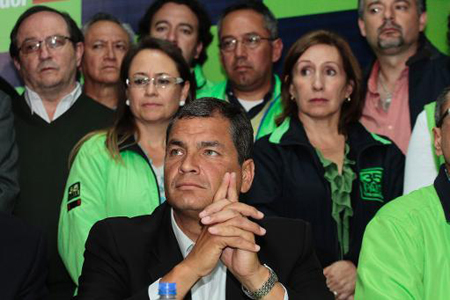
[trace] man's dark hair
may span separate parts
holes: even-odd
[[[424,12],[426,12],[426,0],[413,0],[416,2],[417,10],[419,16]],[[366,0],[357,0],[358,6],[358,12],[359,18],[363,19],[364,9],[364,4]]]
[[[251,10],[256,12],[263,16],[264,20],[264,25],[265,29],[269,31],[271,39],[278,39],[278,22],[276,18],[273,14],[263,2],[255,0],[250,1],[245,1],[237,3],[226,8],[222,13],[220,17],[217,25],[218,29],[218,34],[219,38],[221,37],[222,23],[224,18],[229,14],[236,11],[243,10]]]
[[[81,31],[78,27],[74,20],[68,14],[46,6],[33,6],[20,15],[11,32],[10,37],[10,46],[9,50],[11,58],[17,59],[19,55],[19,47],[17,44],[17,37],[19,29],[22,23],[29,17],[34,14],[41,12],[51,12],[61,16],[64,20],[67,26],[71,41],[74,47],[79,42],[83,42],[83,35]]]
[[[121,23],[119,19],[112,15],[107,13],[102,12],[98,12],[85,24],[84,24],[82,28],[82,32],[84,36],[86,35],[91,26],[98,22],[102,21],[106,21],[114,23],[120,26],[127,34],[129,39],[129,43],[133,45],[134,39],[134,33],[130,26],[127,24]]]
[[[203,65],[207,59],[207,55],[206,50],[212,41],[213,37],[210,31],[211,25],[211,20],[207,12],[200,3],[196,0],[155,0],[150,6],[147,10],[145,14],[139,22],[138,27],[138,31],[139,39],[141,39],[145,36],[149,35],[150,31],[150,25],[152,21],[154,15],[160,10],[162,6],[168,3],[173,3],[181,5],[185,5],[196,15],[198,22],[199,26],[198,33],[198,41],[202,43],[203,48],[198,58],[194,60],[194,64],[198,64]]]
[[[241,165],[246,160],[251,158],[251,154],[253,145],[253,128],[244,110],[239,106],[211,97],[205,97],[193,101],[183,107],[175,114],[168,127],[166,141],[167,143],[173,126],[180,119],[201,118],[222,117],[229,121],[230,124],[229,129],[233,143],[238,153],[238,160]]]
[[[436,127],[441,127],[442,125],[444,113],[442,110],[445,105],[450,99],[450,86],[449,86],[444,89],[443,90],[437,98],[436,100],[435,113],[435,121]]]

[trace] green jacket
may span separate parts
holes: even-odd
[[[282,111],[283,110],[281,100],[281,82],[278,76],[274,74],[275,80],[275,84],[273,92],[272,98],[260,112],[256,116],[251,119],[251,122],[253,127],[255,139],[256,140],[266,135],[271,133],[276,127],[275,120]],[[227,81],[223,81],[212,86],[212,88],[197,93],[197,98],[208,97],[213,97],[224,100],[228,100],[226,95],[226,91]]]
[[[61,205],[58,236],[58,249],[61,257],[74,282],[78,285],[78,278],[81,273],[84,257],[85,242],[92,226],[98,221],[108,217],[119,216],[125,216],[132,217],[151,213],[160,203],[159,191],[156,177],[145,155],[132,138],[120,147],[121,162],[113,160],[109,154],[105,145],[105,132],[93,136],[83,144],[77,155],[71,168]]]
[[[433,185],[418,190],[394,200],[383,207],[369,224],[364,235],[363,245],[359,261],[355,299],[360,300],[391,300],[396,299],[407,300],[411,299],[438,300],[449,299],[450,289],[450,183],[442,166],[440,172]]]
[[[203,73],[202,67],[199,65],[195,65],[193,69],[194,76],[196,81],[197,88],[196,89],[196,95],[201,94],[210,89],[215,85],[205,77]],[[195,97],[198,98],[200,97]]]

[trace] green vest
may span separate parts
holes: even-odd
[[[251,119],[252,127],[253,127],[255,140],[273,132],[273,130],[277,127],[275,123],[276,118],[281,114],[283,110],[281,100],[281,82],[278,76],[275,74],[275,85],[273,91],[272,98],[265,106],[256,116]],[[226,94],[227,81],[223,81],[212,86],[211,88],[197,93],[197,98],[208,97],[212,97],[228,101]]]

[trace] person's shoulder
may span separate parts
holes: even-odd
[[[87,108],[94,111],[108,115],[114,114],[114,110],[111,109],[101,104],[93,99],[87,95],[83,93],[81,93],[77,101],[79,101]]]
[[[107,228],[116,235],[120,235],[128,237],[137,236],[141,236],[143,233],[147,236],[155,234],[159,234],[158,233],[164,221],[167,221],[168,215],[166,215],[170,213],[170,207],[166,204],[162,204],[155,209],[152,214],[148,215],[144,215],[133,217],[111,217],[97,222],[94,227],[101,231]]]
[[[3,245],[14,248],[18,248],[27,247],[35,244],[43,238],[43,233],[38,229],[26,223],[22,220],[12,215],[1,212],[0,215],[0,235],[3,242],[2,243]]]
[[[376,219],[381,220],[381,219],[394,221],[400,224],[406,224],[406,222],[413,222],[418,218],[420,218],[430,211],[435,209],[438,196],[433,185],[432,185],[413,191],[410,193],[397,198],[383,206],[377,213],[375,217]]]
[[[196,98],[212,97],[217,98],[223,100],[225,99],[225,93],[227,82],[228,81],[223,81],[221,82],[215,83],[211,83],[209,87],[208,88],[204,88],[197,92]]]

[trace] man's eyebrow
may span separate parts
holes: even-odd
[[[157,21],[154,25],[155,26],[162,24],[169,24],[169,22],[165,20],[161,20]]]
[[[192,24],[188,23],[181,23],[177,24],[177,27],[185,26],[191,28],[189,29],[194,29],[194,26]]]
[[[170,139],[172,140],[169,140],[168,145],[170,146],[174,146],[185,147],[185,143],[179,140],[174,139]]]
[[[199,148],[205,148],[209,147],[222,148],[224,147],[223,144],[218,141],[203,141],[199,143]]]

